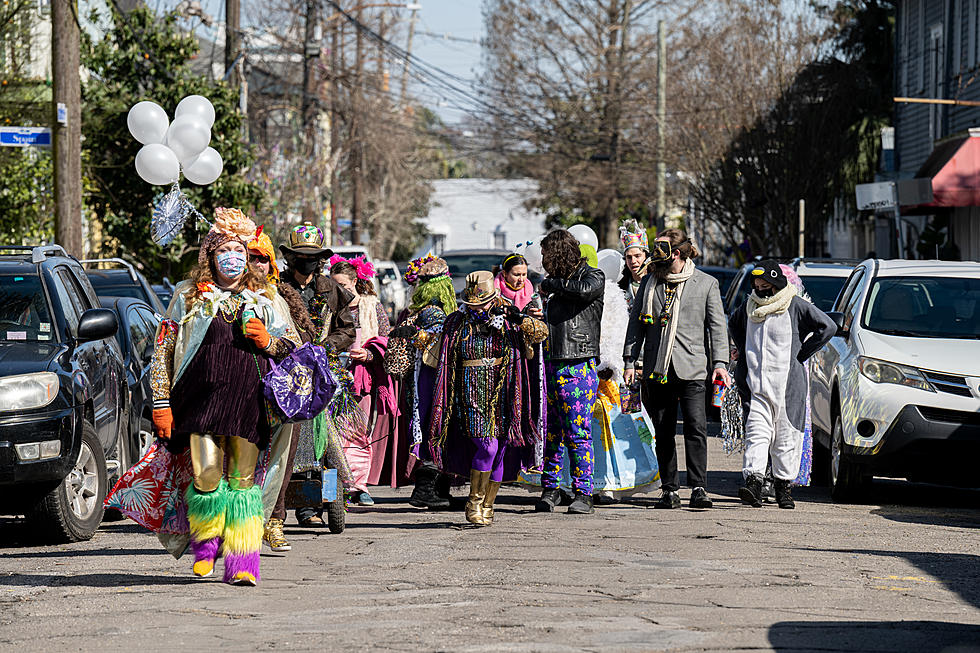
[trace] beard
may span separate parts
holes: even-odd
[[[669,259],[664,261],[657,261],[652,264],[653,273],[657,279],[661,280],[665,279],[670,273],[672,260]]]

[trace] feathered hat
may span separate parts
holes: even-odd
[[[276,261],[276,253],[272,242],[269,236],[263,232],[264,225],[260,225],[257,230],[253,239],[248,243],[247,247],[250,251],[254,251],[269,258],[270,262],[270,272],[269,276],[277,282],[279,281],[280,273]]]
[[[430,280],[442,276],[449,276],[449,268],[446,261],[436,256],[430,252],[424,256],[415,259],[408,264],[404,277],[405,281],[411,285]]]
[[[627,219],[620,227],[621,240],[624,252],[634,247],[639,248],[649,253],[649,248],[648,237],[645,229],[634,219]]]
[[[363,280],[369,280],[375,277],[376,273],[375,267],[363,255],[350,259],[345,258],[339,254],[335,254],[329,259],[328,263],[331,268],[337,263],[344,262],[349,264],[354,267],[358,279]]]
[[[248,242],[253,239],[257,231],[255,223],[239,209],[219,207],[215,209],[215,220],[213,226],[205,237],[200,248],[198,262],[201,267],[207,266],[210,258],[217,248],[228,241],[237,240],[247,247]]]

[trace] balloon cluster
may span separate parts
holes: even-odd
[[[223,169],[223,162],[219,153],[209,145],[215,117],[214,107],[208,99],[199,95],[191,95],[182,99],[176,107],[174,119],[171,123],[164,109],[154,102],[142,101],[132,106],[127,117],[127,125],[132,136],[144,146],[137,153],[135,161],[136,171],[143,180],[152,185],[163,185],[177,183],[182,172],[185,179],[194,184],[207,185],[217,180]]]
[[[623,272],[625,262],[622,255],[619,251],[612,249],[597,250],[599,242],[596,234],[593,229],[583,224],[578,224],[568,228],[568,232],[579,241],[581,252],[591,266],[596,267],[603,271],[607,281],[618,282]],[[528,269],[542,275],[546,272],[543,267],[540,242],[543,237],[529,243],[523,249],[523,254],[528,263]]]

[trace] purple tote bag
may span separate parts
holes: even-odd
[[[269,403],[278,408],[284,422],[296,422],[312,419],[326,408],[336,389],[337,383],[330,371],[326,350],[321,346],[305,343],[283,359],[279,364],[270,360],[271,370],[263,377],[264,394]]]

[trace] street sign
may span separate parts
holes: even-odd
[[[856,191],[856,201],[858,210],[869,210],[891,208],[896,205],[895,188],[894,182],[878,182],[880,183],[858,184],[855,189]]]
[[[44,147],[50,147],[52,143],[50,128],[18,127],[0,127],[0,146],[25,147],[33,146]]]

